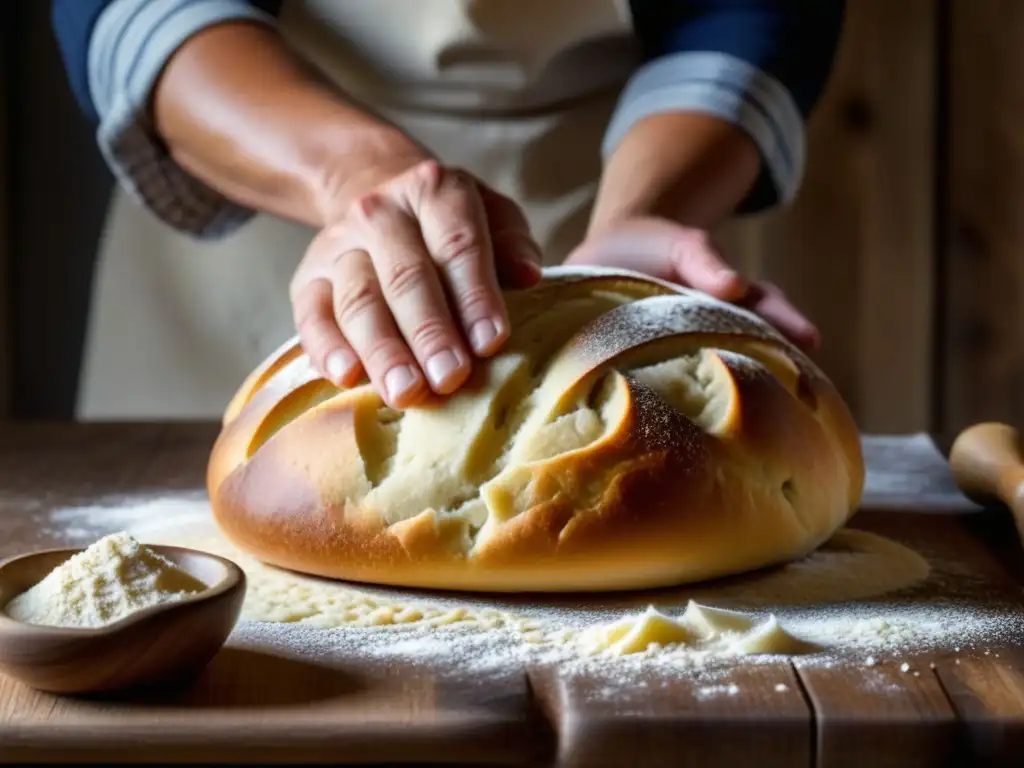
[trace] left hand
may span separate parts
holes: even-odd
[[[589,265],[630,269],[704,292],[716,298],[734,303],[756,312],[795,344],[807,352],[816,349],[820,341],[818,329],[790,302],[779,288],[765,281],[749,281],[728,265],[713,244],[707,231],[682,226],[664,218],[640,217],[626,220],[591,236],[571,253],[565,261],[567,265]]]

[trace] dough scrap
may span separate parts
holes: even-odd
[[[739,636],[729,647],[730,652],[740,655],[785,655],[789,656],[813,653],[823,650],[820,646],[795,636],[782,627],[776,616],[771,615],[763,624]]]
[[[677,645],[692,645],[700,640],[699,634],[692,628],[657,611],[653,606],[649,606],[646,612],[638,617],[628,617],[617,622],[590,630],[591,650],[596,652],[606,650],[615,655],[624,655],[642,652],[654,645],[661,647]]]
[[[736,632],[743,633],[749,631],[754,626],[754,620],[750,615],[737,611],[718,608],[698,604],[693,600],[689,600],[681,621],[694,627],[702,639],[709,640],[720,634],[727,632]]]
[[[617,622],[588,630],[584,634],[584,643],[589,654],[606,653],[618,656],[642,653],[667,647],[682,646],[697,652],[712,652],[730,655],[798,655],[815,652],[818,647],[789,633],[772,614],[761,625],[750,615],[698,604],[691,600],[682,616],[674,618],[659,611],[652,605],[642,614],[625,618]]]

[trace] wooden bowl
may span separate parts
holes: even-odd
[[[13,598],[37,584],[56,567],[83,550],[70,548],[37,552],[9,559],[0,564],[0,671],[38,690],[56,693],[100,693],[161,683],[202,670],[221,648],[239,618],[246,587],[245,573],[233,562],[214,555],[180,547],[156,546],[150,547],[208,586],[206,590],[172,603],[150,607],[100,628],[64,628],[27,624],[11,618],[4,609]]]

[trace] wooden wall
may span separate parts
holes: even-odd
[[[941,215],[943,238],[941,265],[947,284],[939,374],[945,384],[942,400],[945,417],[953,429],[984,419],[1002,419],[1024,428],[1024,3],[1008,0],[950,0],[947,106],[948,143],[945,153],[946,170]]]
[[[953,433],[976,421],[996,419],[1024,427],[1024,3],[1019,0],[851,0],[847,5],[847,23],[833,76],[810,130],[808,175],[799,199],[790,210],[729,225],[721,235],[737,263],[782,285],[822,328],[825,340],[819,359],[853,407],[864,431],[902,432],[928,430]]]
[[[848,3],[847,20],[831,81],[810,125],[807,176],[799,197],[791,209],[730,224],[722,233],[722,243],[737,264],[780,285],[820,328],[824,339],[818,360],[844,394],[865,431],[906,432],[929,429],[933,421],[933,347],[935,292],[935,252],[936,96],[938,20],[933,0],[856,0]]]

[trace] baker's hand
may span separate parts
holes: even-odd
[[[725,261],[714,246],[708,232],[681,226],[662,218],[635,218],[614,225],[590,237],[567,258],[566,264],[604,266],[630,269],[702,291],[720,299],[746,307],[756,312],[797,345],[809,352],[819,345],[819,333],[815,326],[794,307],[779,288],[768,282],[752,282],[745,279]]]
[[[526,287],[540,279],[540,252],[517,205],[465,172],[428,160],[418,160],[392,171],[374,169],[371,182],[347,196],[325,228],[314,238],[290,285],[294,321],[303,347],[321,374],[339,386],[353,386],[366,376],[389,405],[401,409],[417,402],[431,390],[442,395],[458,390],[470,374],[473,354],[484,357],[494,354],[509,336],[509,322],[499,286]]]

